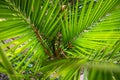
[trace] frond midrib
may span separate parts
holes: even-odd
[[[43,48],[45,53],[50,57],[52,57],[51,54],[52,54],[50,49],[46,43],[45,42],[42,36],[39,32],[38,29],[33,25],[35,24],[31,22],[30,18],[26,17],[24,13],[23,13],[13,4],[11,3],[13,2],[8,2],[11,10],[15,11],[16,13],[14,14],[18,14],[16,15],[22,18],[20,19],[22,19],[29,25],[36,35],[37,38],[40,44],[40,46],[41,44]]]

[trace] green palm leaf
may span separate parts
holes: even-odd
[[[13,79],[27,79],[31,79],[33,78],[37,80],[48,80],[46,79],[54,80],[58,79],[59,80],[79,80],[83,74],[85,80],[119,80],[119,63],[120,57],[119,53],[120,49],[120,29],[120,0],[87,0],[81,1],[77,0],[73,1],[64,0],[66,1],[54,0],[0,0],[0,47],[3,49],[0,49],[0,72],[6,73]],[[110,66],[106,69],[107,64]],[[8,64],[11,67],[7,67]],[[12,69],[12,72],[9,71]]]

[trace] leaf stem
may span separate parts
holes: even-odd
[[[9,76],[11,80],[17,80],[17,78],[14,70],[11,64],[5,54],[1,47],[0,48],[0,57],[2,61],[3,65],[7,71]]]
[[[44,50],[45,53],[50,57],[52,57],[52,54],[48,46],[43,40],[43,39],[38,30],[34,25],[33,23],[32,25],[30,18],[26,18],[28,17],[24,16],[24,14],[22,14],[22,12],[18,9],[17,9],[15,5],[10,2],[9,2],[11,6],[13,9],[14,10],[18,13],[18,16],[22,18],[26,23],[30,25],[32,29],[35,33],[38,39],[38,40],[42,46]]]

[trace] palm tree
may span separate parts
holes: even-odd
[[[120,0],[74,0],[70,1],[66,0],[0,0],[0,73],[8,74],[11,80],[24,80],[22,79],[29,80],[80,80],[81,76],[83,76],[83,80],[120,80],[120,40]]]

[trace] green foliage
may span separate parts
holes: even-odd
[[[8,74],[12,80],[26,79],[27,80],[33,79],[38,80],[80,80],[82,74],[85,80],[120,80],[120,69],[119,71],[120,63],[120,6],[120,0],[74,0],[70,1],[66,0],[0,0],[0,72]]]

